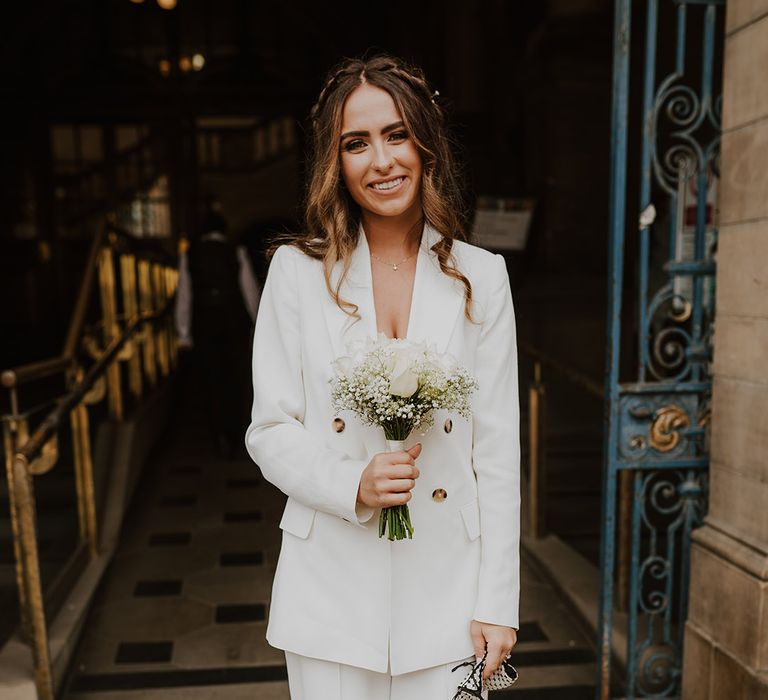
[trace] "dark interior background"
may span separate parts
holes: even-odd
[[[295,0],[180,0],[168,11],[153,0],[62,0],[8,5],[1,28],[0,78],[4,87],[5,127],[0,132],[0,283],[4,312],[0,321],[0,367],[5,368],[59,354],[69,321],[90,240],[107,216],[173,257],[180,239],[198,229],[206,196],[218,196],[233,234],[247,245],[261,281],[266,273],[263,245],[273,231],[298,225],[303,190],[306,117],[328,69],[341,58],[383,49],[420,64],[447,107],[465,167],[469,203],[479,196],[533,198],[535,209],[526,250],[507,254],[521,343],[529,344],[600,382],[604,364],[612,9],[609,0],[441,1],[373,3],[320,3]],[[564,533],[592,559],[597,560],[602,404],[552,377],[548,387],[548,528]],[[525,404],[532,363],[521,353],[521,401]]]

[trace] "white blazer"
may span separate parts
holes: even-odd
[[[271,260],[254,333],[252,419],[245,436],[247,449],[267,480],[289,496],[281,522],[282,545],[274,579],[266,637],[271,646],[296,653],[373,670],[397,675],[468,657],[474,652],[469,630],[471,619],[518,628],[520,491],[519,482],[519,406],[515,319],[508,275],[503,257],[458,240],[452,245],[459,269],[472,283],[474,325],[464,317],[463,285],[441,272],[436,255],[429,249],[442,235],[426,224],[418,254],[407,339],[435,344],[438,352],[450,352],[473,373],[480,386],[473,396],[471,421],[445,411],[435,411],[435,426],[424,435],[410,434],[405,448],[423,442],[417,462],[420,472],[409,503],[414,539],[391,542],[377,534],[379,511],[355,504],[360,477],[374,453],[388,451],[382,429],[363,425],[351,411],[333,412],[328,381],[333,376],[332,361],[346,353],[345,342],[377,334],[369,249],[362,228],[341,297],[359,305],[360,321],[348,316],[332,300],[325,286],[321,262],[288,245],[281,246]],[[336,263],[333,280],[340,272],[341,262]]]

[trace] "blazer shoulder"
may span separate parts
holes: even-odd
[[[473,244],[455,239],[452,249],[457,261],[459,270],[467,276],[473,285],[487,286],[491,288],[498,288],[503,278],[508,278],[505,259],[501,254],[492,252]]]
[[[290,243],[286,243],[279,246],[275,251],[271,260],[270,265],[274,264],[279,267],[284,268],[287,266],[293,269],[296,269],[303,265],[311,265],[318,262],[306,254],[296,246]]]

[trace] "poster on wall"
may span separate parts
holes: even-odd
[[[534,208],[534,200],[530,198],[500,198],[485,196],[479,196],[477,203],[473,227],[473,234],[475,243],[484,248],[492,250],[521,251],[525,249],[529,232],[531,220]]]

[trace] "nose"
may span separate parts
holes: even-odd
[[[385,172],[391,169],[394,164],[394,159],[392,155],[388,150],[384,144],[377,144],[373,146],[373,153],[372,166],[376,171]]]

